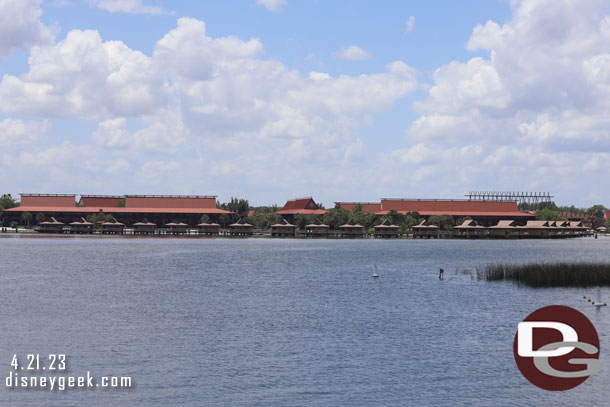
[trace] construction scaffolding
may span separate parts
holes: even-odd
[[[519,204],[523,203],[534,204],[545,202],[551,202],[554,197],[547,192],[512,192],[490,191],[470,191],[465,196],[471,201],[515,201]]]

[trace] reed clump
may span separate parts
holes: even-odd
[[[508,280],[513,281],[519,285],[523,284],[532,287],[577,287],[610,286],[610,263],[588,262],[560,262],[556,263],[538,263],[516,264],[488,264],[482,269],[477,269],[477,275],[479,279],[484,279],[488,281],[495,281]]]

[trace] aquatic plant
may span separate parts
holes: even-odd
[[[477,278],[489,281],[511,280],[519,285],[523,284],[532,287],[577,287],[610,286],[610,263],[590,262],[558,262],[556,263],[499,264],[489,264],[482,268],[477,268]]]

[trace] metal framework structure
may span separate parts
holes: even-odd
[[[555,197],[546,192],[517,192],[485,191],[470,191],[465,196],[472,201],[515,201],[520,204],[521,203],[535,204],[543,202],[550,202]]]

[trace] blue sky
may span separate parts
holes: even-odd
[[[282,203],[289,198],[310,195],[329,206],[335,201],[374,201],[382,197],[459,198],[472,189],[552,192],[558,203],[588,206],[598,203],[610,205],[610,192],[603,186],[610,166],[610,140],[607,111],[610,89],[610,19],[605,1],[498,0],[406,2],[402,1],[254,0],[223,2],[132,0],[26,0],[19,2],[0,0],[0,175],[4,192],[23,192],[113,194],[142,193],[169,194],[216,194],[223,202],[234,196],[247,198],[254,205]]]

